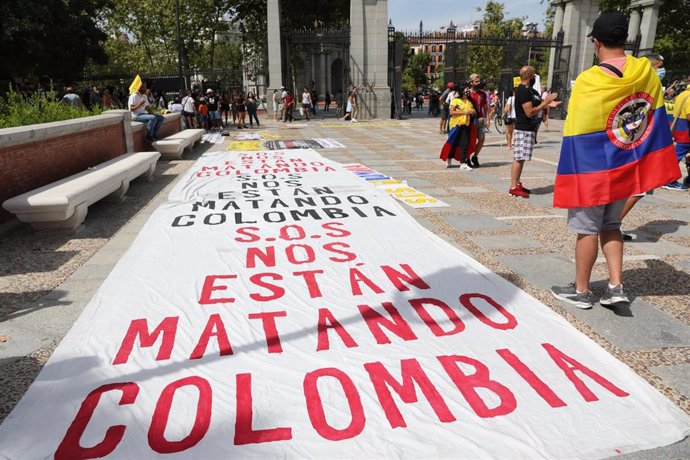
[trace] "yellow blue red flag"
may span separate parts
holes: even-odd
[[[679,94],[675,102],[674,111],[674,116],[672,120],[672,132],[674,140],[678,143],[683,144],[690,144],[690,124],[688,121],[688,116],[690,113],[690,88],[689,88]]]
[[[589,207],[606,204],[644,192],[676,180],[680,175],[663,98],[661,83],[648,60],[627,56],[622,78],[604,72],[601,67],[595,66],[582,73],[576,80],[570,101],[555,184],[554,197],[554,206],[561,208]]]
[[[131,84],[129,88],[129,91],[130,95],[135,93],[139,91],[139,89],[143,83],[141,77],[137,74],[135,78]]]

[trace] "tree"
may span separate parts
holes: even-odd
[[[0,80],[6,81],[31,75],[46,76],[67,82],[76,80],[81,76],[87,60],[91,59],[99,63],[105,63],[107,58],[103,46],[107,37],[98,25],[101,10],[109,4],[109,0],[2,0],[0,7]]]
[[[475,24],[479,27],[480,34],[484,36],[499,37],[519,37],[523,26],[524,18],[517,18],[505,19],[504,4],[493,0],[488,0],[484,9],[484,14],[482,19]],[[473,45],[468,47],[468,73],[476,73],[488,80],[499,77],[501,73],[502,63],[502,59],[496,57],[503,57],[503,47],[479,45]]]
[[[349,25],[350,11],[350,4],[349,0],[291,0],[288,2],[282,2],[282,10],[281,23],[287,29],[310,27],[328,27],[337,28]]]
[[[178,52],[176,36],[175,0],[112,0],[111,7],[105,11],[104,21],[111,37],[110,41],[131,42],[127,44],[108,43],[108,50],[115,53],[122,66],[137,72],[174,72],[177,67]],[[230,25],[227,19],[232,13],[232,3],[228,0],[179,1],[180,38],[184,69],[189,70],[199,67],[207,68],[215,66],[216,36],[229,30]]]
[[[420,53],[413,55],[410,60],[409,66],[403,69],[403,88],[407,91],[411,91],[416,92],[420,86],[424,86],[428,84],[427,73],[427,69],[431,61],[431,56],[425,52],[420,52]]]
[[[443,65],[438,65],[435,70],[437,77],[431,84],[434,88],[443,90],[442,89],[444,88],[445,80],[445,66]]]
[[[690,36],[690,4],[685,0],[665,0],[660,8],[654,47],[654,51],[664,56],[664,64],[667,69],[667,77],[664,81],[670,83],[673,79],[687,77],[690,72],[690,47],[688,47],[688,36]],[[629,16],[630,12],[630,0],[604,0],[601,5],[601,11],[605,12],[612,11],[620,11]],[[636,37],[629,37],[631,41]]]

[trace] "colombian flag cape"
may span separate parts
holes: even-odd
[[[652,69],[648,60],[627,56],[622,78],[605,73],[597,65],[582,73],[575,82],[564,129],[564,134],[554,190],[554,206],[561,208],[589,207],[606,204],[644,192],[678,179],[680,175],[663,98],[660,80]]]
[[[440,158],[445,162],[449,157],[462,162],[461,154],[461,150],[459,146],[460,137],[459,133],[460,133],[459,125],[457,125],[451,129],[446,142],[443,146],[441,151]],[[477,143],[477,130],[474,117],[471,117],[469,139],[467,147],[466,158],[468,158],[471,154],[475,152]]]
[[[673,137],[676,142],[686,144],[690,143],[690,127],[687,118],[688,113],[690,113],[690,89],[685,89],[677,98],[675,102],[675,115],[672,121],[676,121],[673,125]]]

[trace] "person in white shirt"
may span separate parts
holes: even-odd
[[[176,97],[171,103],[171,106],[170,111],[173,112],[183,112],[183,107],[179,98],[180,97]]]
[[[307,88],[304,88],[304,90],[302,94],[302,111],[305,116],[307,121],[311,120],[310,119],[310,112],[312,104],[312,98],[310,93]]]
[[[185,122],[187,128],[194,128],[194,121],[196,117],[196,112],[195,101],[190,90],[187,89],[185,97],[181,100],[182,108],[182,112]]]
[[[506,133],[505,133],[508,150],[512,150],[513,142],[513,136],[514,132],[516,115],[515,108],[515,98],[514,94],[515,90],[513,89],[510,96],[507,100],[505,104],[504,114],[506,129]]]
[[[150,141],[154,141],[158,140],[157,133],[163,123],[164,119],[163,115],[154,114],[148,112],[149,101],[145,94],[146,89],[146,85],[143,81],[138,90],[130,95],[128,103],[129,110],[132,114],[132,121],[147,123],[147,131],[146,140]]]

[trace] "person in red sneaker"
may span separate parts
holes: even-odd
[[[531,161],[532,153],[536,138],[536,131],[538,124],[537,114],[557,97],[556,93],[549,94],[543,101],[539,94],[532,88],[535,82],[535,69],[530,66],[525,66],[520,69],[521,84],[515,90],[515,110],[516,118],[513,139],[514,148],[513,152],[514,157],[511,169],[511,186],[509,190],[509,194],[517,197],[528,198],[531,191],[523,186],[520,180],[525,161]]]

